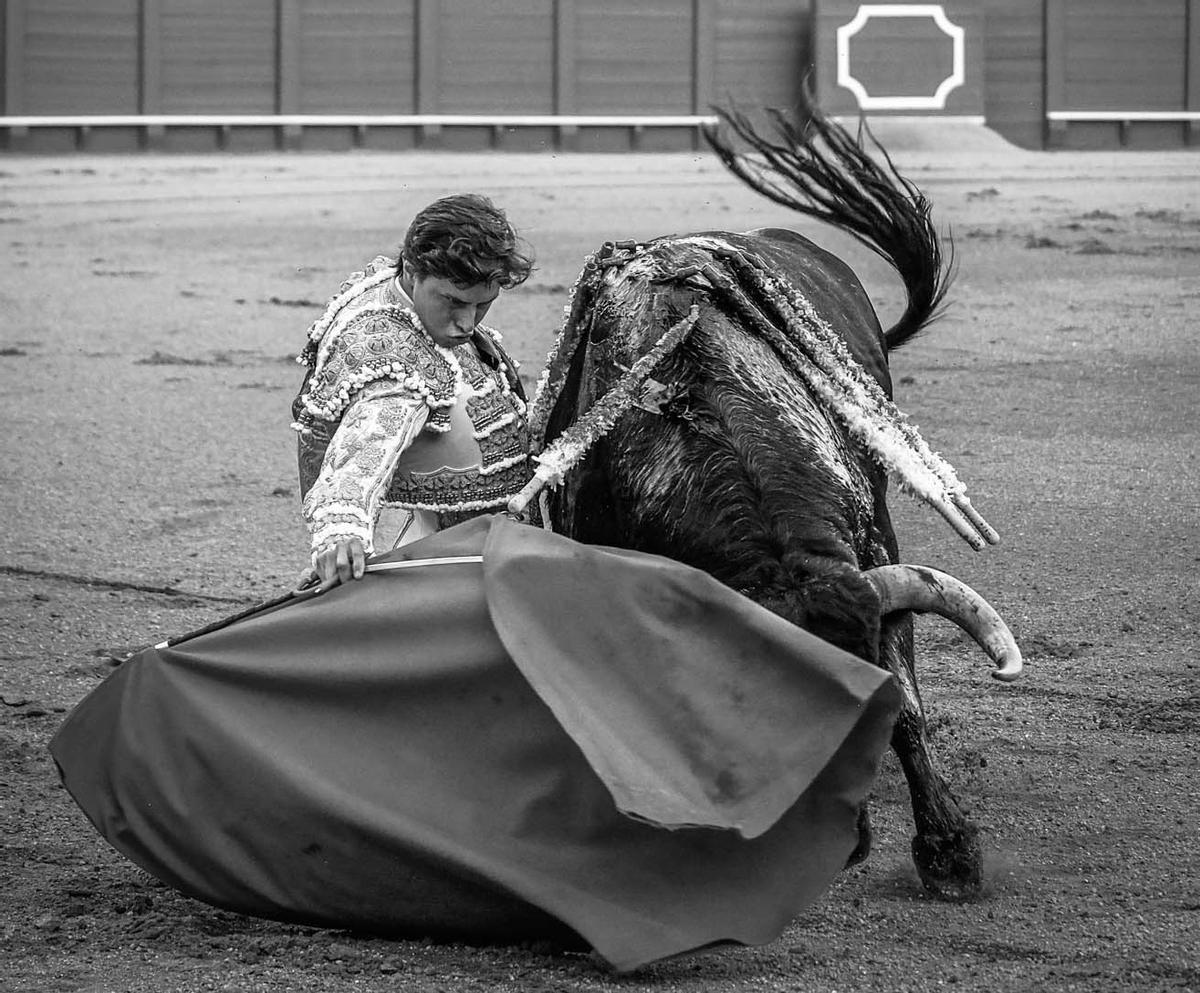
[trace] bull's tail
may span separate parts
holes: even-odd
[[[899,274],[906,290],[907,306],[899,320],[884,334],[889,349],[902,345],[937,317],[953,276],[952,251],[944,253],[931,217],[931,205],[918,188],[899,173],[885,149],[870,138],[883,163],[875,161],[863,143],[863,127],[857,139],[823,114],[807,92],[793,115],[767,110],[778,140],[761,137],[748,118],[738,112],[716,109],[720,119],[758,154],[736,152],[721,128],[705,127],[705,138],[728,169],[749,186],[773,201],[844,230],[885,259]]]

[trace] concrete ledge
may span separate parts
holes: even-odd
[[[920,151],[969,152],[992,151],[1010,153],[1023,153],[1027,151],[1015,145],[987,126],[983,117],[967,116],[910,116],[866,114],[866,123],[872,134],[890,152]],[[857,127],[858,117],[838,115],[835,119],[845,128],[853,133]]]

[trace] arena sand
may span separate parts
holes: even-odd
[[[473,990],[860,991],[1200,990],[1200,859],[1198,855],[1197,422],[1200,370],[1194,316],[1200,297],[1200,159],[1194,152],[1026,153],[1001,143],[890,136],[902,169],[931,196],[940,228],[952,235],[959,271],[947,316],[892,359],[898,402],[955,466],[1005,543],[973,554],[932,515],[900,497],[893,500],[905,559],[951,570],[983,592],[1009,619],[1029,660],[1023,680],[1007,687],[989,680],[984,657],[943,621],[919,621],[920,670],[940,762],[985,833],[990,876],[983,899],[956,905],[926,898],[909,863],[910,814],[901,774],[889,760],[876,791],[876,851],[771,945],[689,958],[616,979],[587,958],[545,947],[484,948],[376,938],[258,921],[218,911],[167,890],[107,848],[60,787],[45,745],[67,711],[128,651],[286,590],[305,562],[288,407],[301,373],[291,358],[338,281],[377,252],[391,252],[413,212],[442,193],[477,189],[504,205],[538,254],[539,270],[492,313],[533,384],[583,258],[603,241],[706,229],[794,226],[852,261],[887,323],[900,313],[900,285],[882,262],[846,236],[793,215],[739,187],[707,154],[596,156],[437,153],[0,159],[2,445],[0,564],[0,967],[5,991],[398,991]]]

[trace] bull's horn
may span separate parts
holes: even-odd
[[[953,576],[927,567],[898,564],[873,568],[863,573],[880,597],[883,613],[904,610],[926,611],[936,613],[956,623],[970,634],[996,665],[992,675],[1002,681],[1013,681],[1020,673],[1023,665],[1021,653],[1010,630],[995,609],[976,591]]]

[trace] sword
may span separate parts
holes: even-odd
[[[317,586],[318,578],[314,574],[299,586],[285,593],[193,630],[167,639],[150,647],[156,650],[167,649],[194,638],[220,630],[257,613],[291,602],[311,598],[323,592]],[[369,573],[381,573],[430,566],[483,563],[483,555],[468,555],[408,560],[367,562],[364,570]],[[147,649],[143,648],[122,657],[123,662]]]

